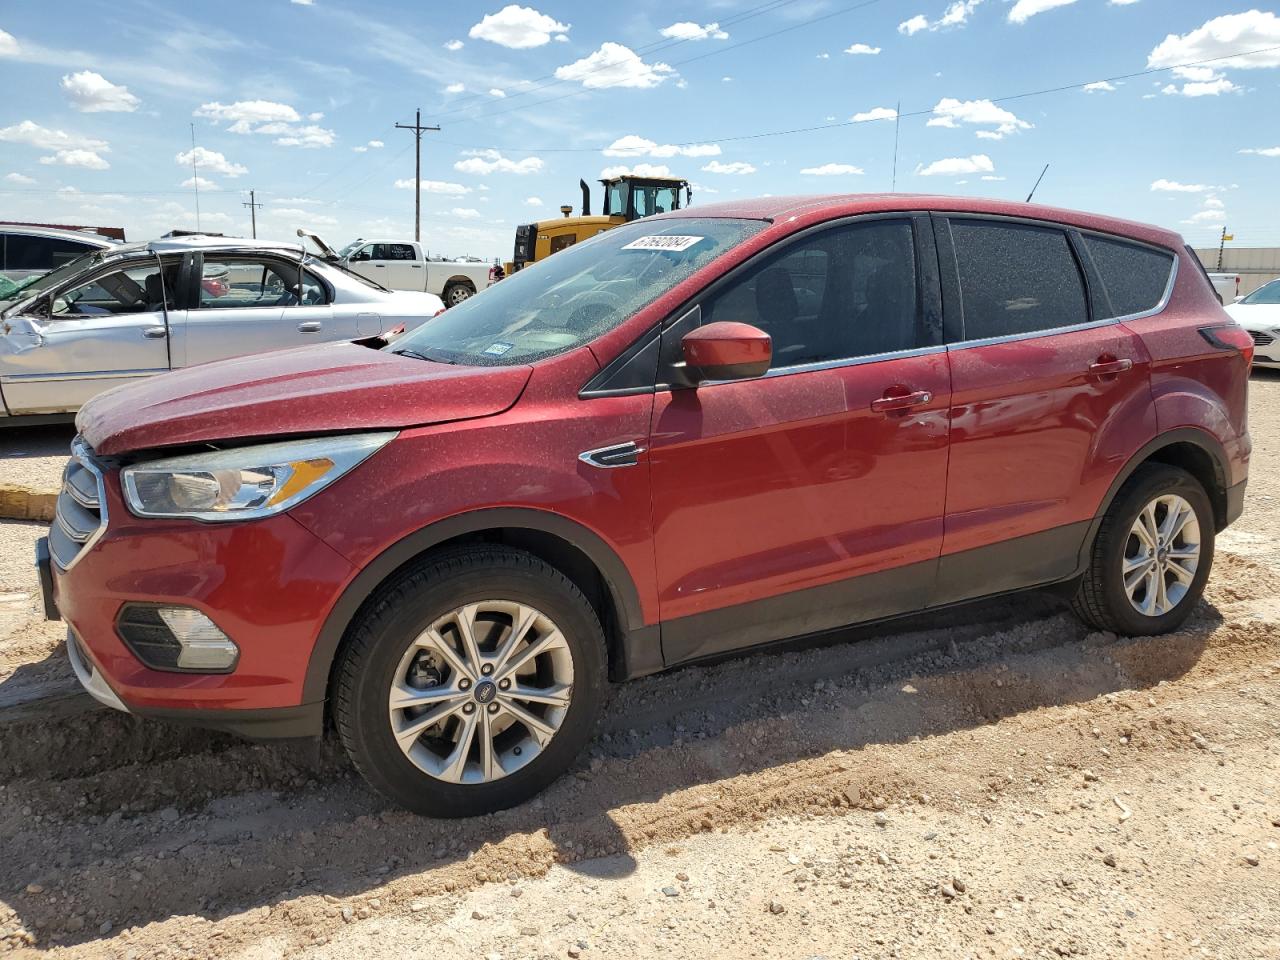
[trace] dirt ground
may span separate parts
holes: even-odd
[[[332,747],[258,746],[96,710],[62,721],[0,724],[0,948],[21,957],[372,960],[395,958],[687,957],[870,958],[996,957],[1280,958],[1280,543],[1280,376],[1260,374],[1254,378],[1250,413],[1255,450],[1245,518],[1222,536],[1205,602],[1181,632],[1141,641],[1088,632],[1049,595],[989,603],[877,630],[850,631],[841,641],[679,671],[616,688],[602,730],[578,768],[535,801],[511,812],[460,822],[424,821],[389,806],[354,777]],[[27,563],[36,525],[0,526],[0,696],[64,671],[56,629],[32,622],[34,579]]]

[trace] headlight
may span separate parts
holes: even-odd
[[[125,499],[132,513],[145,517],[183,517],[206,521],[232,521],[267,517],[292,508],[354,468],[396,436],[394,431],[251,446],[153,461],[126,468],[121,476]]]

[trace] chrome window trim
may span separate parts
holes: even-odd
[[[828,370],[898,359],[902,359],[941,353],[947,350],[945,343],[896,351],[890,351],[856,357],[771,368],[759,379],[767,379],[771,377],[792,374]],[[741,381],[703,381],[704,384]]]
[[[93,461],[87,452],[87,446],[81,438],[77,437],[71,444],[72,459],[93,476],[98,490],[100,523],[97,529],[90,534],[70,561],[64,567],[54,551],[50,551],[52,561],[63,573],[71,570],[79,561],[96,543],[106,530],[108,521],[108,511],[106,493],[105,476]],[[65,492],[66,482],[64,470],[64,486],[59,495]]]

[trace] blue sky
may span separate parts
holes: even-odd
[[[637,0],[624,4],[537,0],[528,5],[417,0],[222,0],[216,5],[117,0],[62,4],[7,0],[0,16],[0,218],[125,226],[135,240],[195,224],[190,124],[194,123],[203,228],[248,235],[247,190],[258,192],[260,236],[287,238],[304,225],[337,242],[376,235],[412,236],[413,137],[394,124],[412,121],[415,107],[442,131],[424,135],[424,241],[434,253],[509,256],[514,226],[579,202],[578,177],[593,183],[606,168],[664,167],[695,182],[694,204],[764,194],[884,191],[893,182],[894,108],[901,103],[896,183],[900,191],[1024,198],[1046,161],[1051,165],[1036,200],[1146,220],[1177,229],[1199,246],[1215,241],[1224,222],[1239,245],[1280,245],[1280,15],[1264,7],[1197,0]]]

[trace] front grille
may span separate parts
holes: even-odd
[[[1274,341],[1274,337],[1266,333],[1255,331],[1251,333],[1255,346],[1264,347],[1271,345]]]
[[[107,524],[102,470],[92,455],[92,450],[78,436],[72,444],[72,455],[64,472],[63,485],[57,501],[55,518],[50,530],[49,541],[51,557],[60,569],[67,570],[72,566],[79,554],[95,541]]]

